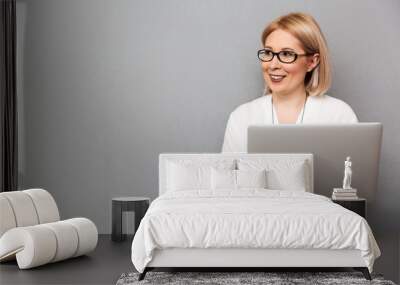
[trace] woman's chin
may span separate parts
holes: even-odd
[[[272,92],[273,93],[277,93],[275,94],[282,93],[286,93],[286,91],[287,91],[285,87],[281,86],[277,86],[271,85],[269,87]]]

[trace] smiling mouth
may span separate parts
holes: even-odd
[[[269,74],[269,76],[272,82],[277,83],[281,82],[286,76],[282,75],[275,75]]]

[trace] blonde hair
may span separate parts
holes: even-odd
[[[267,26],[264,30],[261,37],[263,47],[267,38],[273,31],[280,29],[284,30],[290,33],[300,41],[306,53],[312,54],[317,53],[319,54],[319,64],[311,71],[306,74],[304,81],[306,89],[309,95],[314,96],[325,93],[329,88],[331,84],[331,66],[329,60],[329,53],[326,41],[318,24],[312,16],[302,13],[289,13],[291,14],[284,15],[276,19]],[[271,91],[268,87],[268,91],[271,92]]]

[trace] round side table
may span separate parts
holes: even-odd
[[[138,228],[141,220],[144,216],[149,206],[150,202],[150,198],[144,197],[116,197],[112,199],[112,241],[122,241],[126,239],[126,234],[122,234],[122,213],[125,211],[133,211],[135,214],[135,233]]]

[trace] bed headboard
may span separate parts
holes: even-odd
[[[313,187],[314,183],[313,170],[313,154],[309,153],[272,153],[274,154],[262,153],[259,154],[255,153],[163,153],[159,155],[159,195],[160,195],[166,192],[167,178],[167,162],[170,161],[194,160],[219,161],[223,160],[227,161],[231,160],[236,162],[237,159],[247,159],[251,158],[258,159],[285,160],[291,159],[302,160],[306,162],[309,171],[307,171],[308,175],[307,179],[308,181],[308,189],[305,190],[312,193],[314,191]]]

